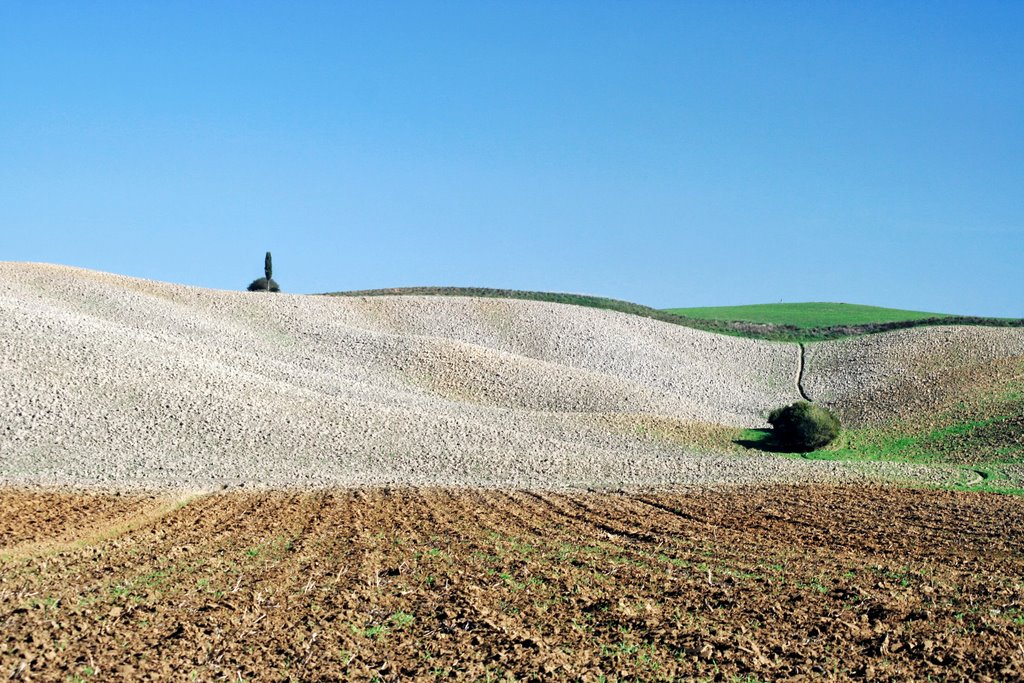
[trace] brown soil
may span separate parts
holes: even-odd
[[[51,548],[57,544],[79,544],[98,536],[115,533],[136,523],[142,523],[174,502],[174,497],[158,496],[81,495],[65,492],[48,492],[28,493],[14,489],[0,489],[0,543],[4,553],[15,547],[24,552],[31,552],[35,543],[44,543]]]
[[[153,679],[212,680],[459,679],[752,680],[865,678],[871,680],[1012,680],[1024,676],[1024,499],[988,495],[876,488],[767,487],[639,495],[378,490],[328,493],[216,494],[189,500],[0,491],[0,676],[24,680]]]

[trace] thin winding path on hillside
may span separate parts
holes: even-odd
[[[812,400],[805,391],[803,384],[803,378],[805,366],[805,345],[802,343],[798,343],[798,357],[797,390],[804,400],[812,403]]]

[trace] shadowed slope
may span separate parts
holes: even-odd
[[[1015,329],[992,329],[969,327],[938,327],[893,332],[888,334],[811,345],[807,345],[805,386],[812,397],[834,407],[848,426],[869,426],[895,420],[904,422],[924,420],[959,403],[973,401],[1004,389],[1019,373],[1024,364],[1024,333]]]

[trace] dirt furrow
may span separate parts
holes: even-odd
[[[502,679],[699,679],[872,678],[877,680],[1019,678],[1024,672],[1024,586],[1024,504],[1015,498],[891,489],[783,487],[627,495],[385,489],[349,492],[214,495],[202,498],[132,531],[54,552],[0,559],[0,674],[31,680],[82,678],[232,679]],[[68,501],[66,505],[92,505],[99,519],[110,520],[105,505]],[[823,539],[819,525],[825,517],[833,533]]]

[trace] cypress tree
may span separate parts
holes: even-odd
[[[250,283],[247,289],[252,292],[279,292],[279,286],[272,278],[272,259],[271,252],[266,252],[264,265],[265,277],[257,279]]]

